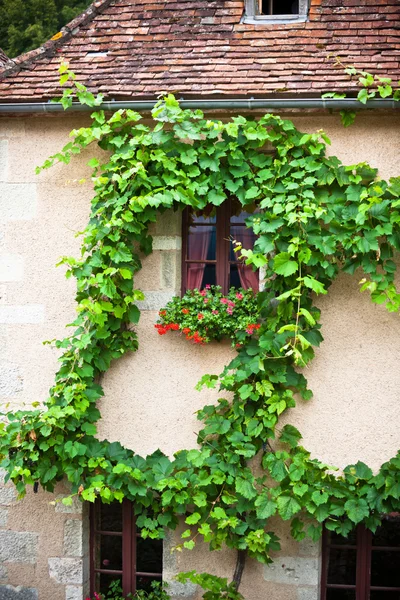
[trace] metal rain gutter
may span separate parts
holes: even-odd
[[[400,108],[400,103],[388,98],[370,99],[365,105],[356,99],[293,98],[289,99],[280,98],[268,99],[249,99],[179,100],[181,107],[187,109],[220,110],[244,109],[248,110],[267,109],[277,110],[286,109],[334,109],[338,110],[349,109],[356,110],[373,108],[390,109]],[[66,111],[90,111],[102,109],[106,111],[115,111],[121,109],[129,109],[139,111],[151,111],[158,100],[144,100],[116,101],[112,100],[104,102],[96,108],[76,102]],[[0,113],[43,113],[64,112],[62,104],[50,102],[8,103],[0,104]]]

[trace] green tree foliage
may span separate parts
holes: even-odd
[[[10,58],[38,47],[53,36],[67,23],[86,9],[92,0],[0,0],[0,13],[2,17],[0,25],[0,46]]]

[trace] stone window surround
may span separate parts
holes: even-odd
[[[244,0],[245,8],[242,23],[258,25],[271,25],[299,23],[304,22],[308,20],[308,13],[310,5],[310,0],[299,0],[299,13],[292,15],[264,15],[259,13],[259,0]]]

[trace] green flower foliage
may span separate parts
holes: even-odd
[[[160,318],[155,326],[159,334],[163,335],[172,330],[178,331],[194,343],[204,344],[214,340],[220,341],[225,338],[231,338],[233,347],[241,347],[244,340],[255,333],[261,326],[257,323],[258,315],[258,307],[256,295],[251,289],[246,290],[231,288],[227,296],[222,295],[220,286],[208,286],[203,290],[188,290],[182,298],[175,297],[167,304],[165,308],[159,311]]]
[[[104,164],[92,159],[94,193],[89,224],[83,234],[82,257],[61,259],[77,282],[77,314],[68,337],[55,343],[63,351],[55,383],[44,406],[7,413],[7,421],[1,425],[0,449],[2,464],[21,496],[35,481],[51,492],[56,482],[66,477],[83,500],[109,502],[125,498],[134,501],[143,537],[162,538],[166,528],[175,528],[181,516],[187,523],[178,549],[192,549],[200,538],[213,550],[224,546],[245,551],[260,562],[271,562],[270,552],[280,547],[269,520],[274,514],[291,522],[292,534],[298,541],[307,535],[317,540],[323,525],[345,535],[360,521],[374,531],[381,514],[400,509],[400,454],[384,464],[375,476],[363,462],[347,467],[342,475],[312,457],[299,443],[302,435],[291,425],[279,426],[279,416],[295,405],[295,396],[312,397],[305,378],[296,368],[309,363],[322,340],[319,310],[314,304],[317,295],[326,293],[340,271],[364,273],[361,289],[369,292],[371,300],[391,312],[399,311],[400,297],[394,283],[394,253],[400,250],[400,178],[382,181],[368,164],[345,166],[335,157],[326,156],[326,135],[300,133],[292,122],[268,113],[257,121],[240,116],[224,121],[206,119],[201,111],[182,110],[173,95],[159,101],[153,111],[154,125],[143,124],[140,114],[122,109],[110,116],[99,110],[93,113],[91,125],[72,132],[70,142],[41,168],[64,162],[95,141],[110,157]],[[98,441],[95,427],[100,415],[95,403],[104,394],[98,380],[114,360],[138,348],[135,326],[141,316],[136,302],[144,296],[134,285],[134,278],[141,265],[139,251],[148,255],[153,244],[147,227],[168,209],[203,208],[210,204],[217,206],[233,194],[243,206],[255,202],[260,210],[246,221],[258,237],[254,250],[241,250],[247,265],[265,266],[267,286],[257,297],[260,327],[256,337],[246,337],[240,350],[221,375],[205,375],[200,384],[220,388],[218,405],[206,406],[197,414],[202,422],[198,448],[178,451],[172,460],[158,451],[144,459],[116,442]],[[76,95],[92,106],[99,102],[79,84]],[[255,475],[248,461],[260,458],[264,474]],[[73,93],[68,89],[63,101],[68,104]],[[267,143],[274,154],[262,152]],[[64,66],[64,82],[71,76]]]

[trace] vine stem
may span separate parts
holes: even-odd
[[[299,319],[300,315],[299,313],[301,306],[301,294],[302,280],[301,282],[302,272],[301,263],[299,260],[299,292],[297,306],[296,321],[295,326],[294,347],[295,349],[297,345],[297,339],[299,324]]]
[[[236,591],[238,591],[241,581],[245,566],[246,556],[246,550],[238,550],[236,564],[234,573],[233,578],[233,583]]]

